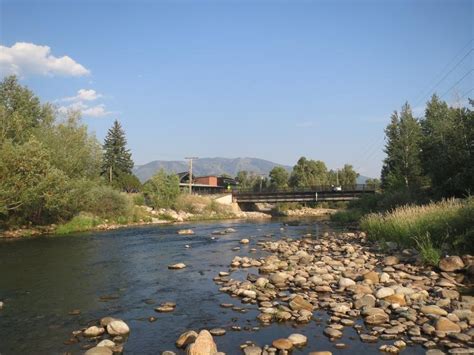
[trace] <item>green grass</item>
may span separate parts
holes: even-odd
[[[421,257],[424,263],[430,265],[437,266],[441,258],[441,251],[439,248],[435,248],[431,239],[429,232],[423,236],[419,236],[413,238],[417,246],[417,248],[420,252]]]
[[[81,213],[70,220],[66,223],[60,225],[56,228],[55,233],[59,235],[68,234],[76,232],[80,232],[89,230],[93,229],[104,222],[103,220],[95,216],[85,213]]]
[[[474,213],[474,197],[463,200],[451,199],[419,206],[405,205],[384,213],[373,213],[361,218],[361,229],[367,232],[370,238],[377,240],[393,241],[405,246],[412,246],[420,248],[420,240],[426,249],[455,249],[473,252],[474,246],[472,242]],[[430,244],[426,246],[426,237]]]

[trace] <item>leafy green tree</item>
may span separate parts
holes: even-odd
[[[402,108],[400,115],[395,111],[391,118],[391,122],[387,127],[385,131],[387,139],[385,150],[386,156],[382,170],[382,187],[386,189],[395,189],[404,188],[415,189],[421,186],[423,181],[423,177],[420,154],[421,150],[422,135],[420,123],[413,116],[410,106],[406,103]]]
[[[127,143],[124,132],[119,122],[115,120],[113,125],[109,130],[103,145],[104,152],[102,168],[102,174],[106,175],[110,183],[113,181],[113,177],[122,174],[132,174],[133,163],[130,152],[126,147]]]
[[[328,171],[328,180],[329,184],[337,186],[348,186],[355,185],[357,181],[357,178],[359,175],[354,169],[352,165],[346,163],[342,169],[332,170]]]
[[[39,224],[53,220],[53,216],[65,205],[66,198],[64,188],[67,184],[67,177],[59,170],[51,166],[49,162],[48,151],[33,137],[31,140],[20,145],[14,144],[8,139],[1,147],[0,152],[1,158],[0,163],[0,213],[3,224],[9,223],[20,224],[27,221]]]
[[[434,94],[426,108],[424,118],[421,123],[423,132],[422,159],[424,171],[429,177],[434,191],[437,196],[461,196],[474,189],[473,179],[474,173],[474,147],[473,112],[466,108],[450,108],[445,102],[441,100]]]
[[[100,176],[102,159],[102,150],[100,145],[96,138],[88,133],[87,126],[81,123],[81,119],[78,113],[72,112],[64,120],[56,124],[38,127],[35,131],[36,136],[50,153],[49,155],[50,163],[55,167],[61,170],[70,178],[83,178],[96,179]]]
[[[320,161],[308,160],[302,156],[294,167],[290,177],[289,184],[292,187],[305,187],[322,186],[328,184],[328,173],[327,168],[324,162]]]
[[[26,141],[34,128],[38,127],[43,124],[51,124],[54,119],[52,107],[48,104],[42,105],[37,97],[28,88],[21,86],[15,76],[7,76],[0,84],[0,146],[6,139],[10,139],[15,143]]]
[[[169,174],[161,168],[158,172],[143,185],[143,191],[148,204],[155,208],[172,208],[174,205],[180,193],[179,180],[178,176],[175,174]]]
[[[252,189],[255,185],[257,178],[256,176],[247,171],[239,171],[235,179],[238,183],[239,189],[245,190]]]
[[[288,187],[289,178],[289,174],[287,170],[285,168],[277,166],[272,169],[269,174],[270,182],[270,187],[275,189],[279,189]]]

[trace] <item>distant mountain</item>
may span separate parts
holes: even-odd
[[[237,158],[233,159],[227,158],[203,158],[193,161],[193,174],[198,176],[227,174],[233,177],[235,177],[239,171],[245,170],[257,174],[263,174],[267,175],[275,166],[281,166],[291,172],[292,167],[257,158]],[[158,171],[162,169],[169,172],[179,173],[188,170],[188,164],[183,161],[163,161],[157,160],[134,168],[135,175],[143,182],[147,180],[151,177]]]

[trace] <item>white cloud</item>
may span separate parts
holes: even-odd
[[[0,46],[0,76],[15,74],[20,76],[31,75],[37,75],[82,76],[90,74],[89,70],[68,56],[56,57],[51,54],[51,48],[47,46],[42,46],[31,43],[21,42],[17,42],[12,47]]]
[[[105,110],[105,105],[101,104],[99,105],[93,106],[88,108],[84,110],[82,110],[82,114],[85,116],[92,117],[102,117],[110,115],[114,113],[115,112]]]
[[[71,111],[78,111],[85,117],[93,117],[95,118],[108,116],[114,114],[118,113],[114,111],[107,111],[105,104],[100,104],[92,106],[87,106],[84,102],[80,101],[66,106],[62,106],[58,108],[59,113],[66,114]]]
[[[95,90],[91,89],[82,89],[78,90],[77,95],[71,97],[67,97],[60,100],[61,101],[67,102],[78,101],[92,101],[97,100],[97,99],[102,97],[102,95],[97,93]]]

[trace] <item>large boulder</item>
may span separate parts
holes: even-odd
[[[206,330],[202,330],[199,334],[194,343],[190,344],[186,351],[187,355],[217,355],[217,347],[210,332]]]
[[[463,260],[458,256],[448,256],[450,257],[443,258],[439,263],[439,268],[443,271],[448,272],[452,272],[460,270],[465,267]]]

